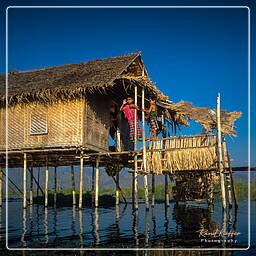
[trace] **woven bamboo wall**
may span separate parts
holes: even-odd
[[[107,98],[102,95],[98,95],[94,94],[89,96],[87,100],[85,115],[84,122],[84,145],[89,148],[93,150],[100,150],[109,151],[109,136],[110,122],[109,103]]]
[[[26,105],[16,105],[8,109],[8,149],[14,150],[15,149],[37,148],[81,145],[82,141],[81,130],[82,132],[82,112],[84,105],[84,100],[73,100],[75,101],[64,102],[66,103],[60,102],[45,106],[40,104],[31,103]],[[31,121],[33,120],[35,111],[37,114],[43,113],[42,120],[46,115],[47,127],[47,133],[38,135],[30,135],[31,127]],[[0,135],[0,148],[5,149],[5,141],[3,140],[5,132],[5,121],[3,115],[4,109],[0,109],[1,122]],[[39,117],[37,121],[41,121]]]
[[[204,135],[200,136],[196,135],[195,136],[191,135],[192,136],[177,136],[168,138],[164,140],[159,140],[151,142],[150,149],[155,150],[152,152],[147,152],[147,171],[153,173],[162,174],[162,171],[168,171],[171,173],[174,171],[199,170],[205,170],[212,169],[217,167],[217,160],[216,145],[217,141],[215,135]],[[225,160],[227,160],[225,156]]]

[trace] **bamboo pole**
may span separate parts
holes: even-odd
[[[230,156],[228,152],[227,154],[227,157],[228,161],[229,169],[231,181],[231,185],[233,197],[235,205],[235,208],[238,208],[238,204],[237,197],[236,189],[234,185],[234,181],[233,177],[231,164],[230,160]]]
[[[38,167],[38,173],[37,177],[38,175],[37,179],[38,183],[37,184],[37,198],[39,196],[39,192],[40,184],[39,186],[40,182],[40,167]],[[43,190],[42,193],[43,195]]]
[[[119,172],[117,172],[116,177],[116,205],[119,205]]]
[[[48,184],[49,172],[49,168],[47,164],[46,169],[45,184],[45,207],[48,207]]]
[[[134,210],[137,210],[138,208],[138,173],[137,175],[138,167],[137,158],[137,154],[135,154],[134,159],[134,193],[134,200],[135,204],[134,206]],[[137,109],[135,109],[134,114],[134,130],[135,128],[134,135],[134,151],[137,151]],[[137,105],[137,86],[136,84],[134,88],[135,96],[135,105]]]
[[[123,192],[121,188],[117,182],[117,181],[114,176],[111,176],[115,183],[119,191],[119,192],[121,195],[125,204],[126,206],[127,204],[127,202]]]
[[[97,159],[96,162],[96,168],[95,183],[95,207],[97,208],[99,205],[99,159]]]
[[[3,172],[1,166],[0,168],[0,207],[2,207],[3,197]]]
[[[228,201],[229,205],[229,207],[232,207],[232,187],[231,174],[229,170],[228,173],[226,176],[227,194]],[[222,146],[223,154],[224,164],[225,168],[229,167],[229,163],[227,153],[226,141],[224,135],[222,141]]]
[[[30,205],[34,204],[33,203],[33,168],[31,168],[30,173]]]
[[[92,200],[92,206],[94,206],[95,192],[95,167],[93,164],[92,169],[92,183],[91,190],[92,198],[91,196]]]
[[[221,130],[220,111],[220,93],[218,93],[217,100],[217,109],[216,114],[217,112],[217,126],[218,134],[217,138],[218,152],[218,166],[220,173],[221,188],[222,204],[223,210],[227,209],[226,208],[226,201],[225,184],[225,180],[223,164],[223,159],[221,141]]]
[[[56,208],[57,202],[57,168],[55,165],[54,170],[54,205]]]
[[[83,152],[82,150],[80,157],[80,184],[79,199],[79,209],[82,209],[82,205],[83,193]]]
[[[155,175],[156,174],[152,173],[152,202],[151,203],[153,208],[155,205]]]
[[[143,149],[143,165],[145,173],[147,170],[147,168],[146,163],[147,165],[146,158],[146,148],[145,131],[145,113],[146,112],[142,111],[142,131]],[[147,174],[144,174],[143,177],[144,183],[145,199],[145,203],[146,209],[149,209],[149,205],[148,190],[148,183]],[[145,90],[146,89],[142,88],[142,109],[146,108],[145,107]],[[143,73],[144,75],[144,72]]]
[[[26,182],[27,168],[27,155],[28,154],[24,153],[24,162],[23,177],[23,208],[26,208],[27,206],[26,190],[26,186],[27,186]]]
[[[168,174],[163,175],[165,176],[165,203],[168,208],[170,205],[169,199],[169,195],[168,180]]]
[[[75,185],[75,181],[74,170],[74,166],[71,166],[71,172],[72,186],[72,192],[73,206],[77,205],[76,204],[76,200]]]

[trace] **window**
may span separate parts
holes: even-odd
[[[36,108],[31,111],[30,126],[30,130],[29,134],[32,135],[41,135],[46,134],[48,133],[47,120],[47,109],[45,108]]]

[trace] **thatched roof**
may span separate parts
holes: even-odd
[[[46,103],[58,100],[68,100],[79,97],[87,93],[93,93],[97,91],[105,92],[106,88],[114,85],[116,81],[123,79],[129,80],[131,83],[137,83],[147,88],[152,93],[158,96],[158,105],[168,110],[169,118],[178,124],[184,125],[188,125],[188,119],[191,119],[199,123],[208,130],[216,129],[216,118],[213,113],[209,108],[203,108],[195,107],[190,103],[184,101],[174,104],[158,89],[150,79],[147,73],[143,76],[141,70],[143,63],[140,59],[141,52],[137,52],[121,56],[89,61],[80,63],[57,66],[25,71],[13,71],[8,74],[8,105],[14,105],[18,103],[27,103],[32,101],[36,101]],[[221,113],[221,122],[224,135],[225,134],[235,135],[233,123],[241,116],[241,112],[233,112],[229,113],[223,110]],[[0,107],[5,106],[6,96],[5,90],[6,86],[6,75],[0,74]]]
[[[73,64],[50,67],[27,71],[15,71],[8,74],[8,105],[19,103],[29,102],[33,100],[41,101],[45,102],[55,100],[76,97],[84,92],[93,92],[97,90],[103,90],[107,87],[113,85],[113,81],[123,73],[129,65],[131,65],[136,58],[141,55],[140,52],[137,52],[122,56],[96,60]],[[5,81],[6,77],[2,74],[0,77],[0,96],[2,105],[6,98],[5,91]]]

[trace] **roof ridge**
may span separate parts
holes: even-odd
[[[134,55],[135,56],[141,54],[141,51],[136,51],[138,52],[135,52],[123,55],[111,57],[99,59],[95,59],[82,62],[72,63],[59,65],[47,67],[35,69],[27,70],[20,70],[22,71],[17,70],[9,72],[8,74],[19,74],[29,72],[40,71],[47,70],[52,68],[56,68],[66,66],[78,64],[86,64],[84,63],[90,64],[87,62],[104,61],[110,59],[116,59],[122,57],[124,58],[127,57]],[[5,74],[0,74],[1,75],[7,75]]]

